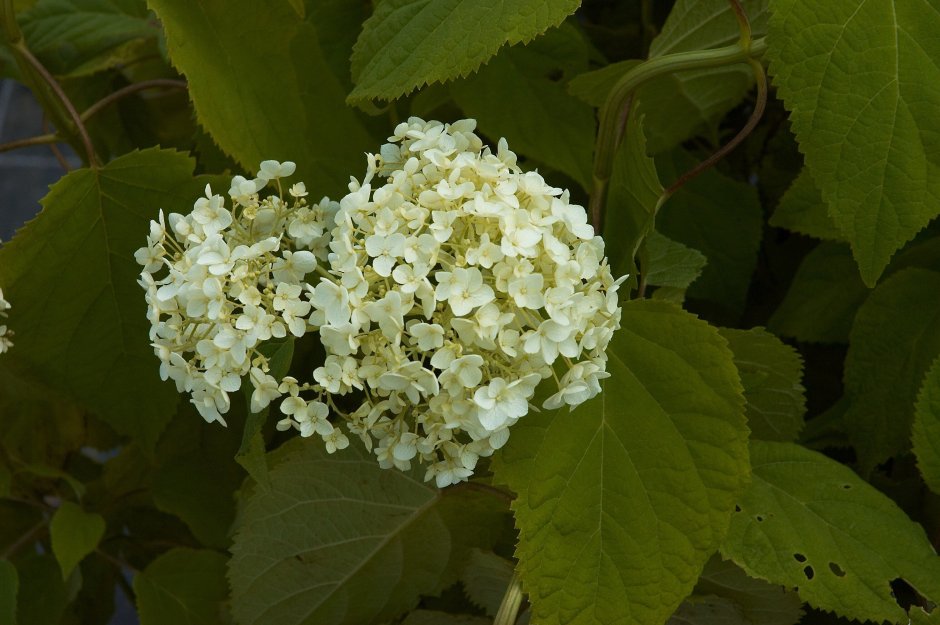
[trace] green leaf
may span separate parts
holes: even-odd
[[[732,602],[743,622],[752,625],[792,625],[798,621],[802,613],[802,601],[796,593],[786,590],[782,586],[772,584],[750,577],[731,561],[723,560],[716,556],[707,563],[696,587],[696,593],[718,597]],[[698,620],[691,621],[698,625]]]
[[[134,56],[127,53],[140,49],[140,45],[147,40],[155,40],[160,34],[159,26],[149,19],[145,2],[141,0],[39,0],[33,7],[19,15],[17,19],[29,48],[53,74],[74,77],[83,76],[115,66],[119,62],[128,60]]]
[[[552,27],[557,26],[578,8],[580,0],[497,0],[483,3],[471,0],[386,0],[376,7],[372,16],[365,23],[351,58],[353,79],[357,85],[349,97],[353,100],[397,98],[427,84],[446,81],[473,73],[505,44],[526,43]]]
[[[19,580],[17,571],[14,565],[6,559],[0,560],[0,625],[16,625],[17,595],[19,588]]]
[[[510,149],[535,159],[568,175],[589,190],[592,178],[592,155],[595,131],[595,116],[591,108],[565,91],[564,80],[557,80],[556,71],[564,76],[587,66],[588,54],[586,42],[574,27],[569,26],[550,31],[527,46],[518,46],[505,49],[470,78],[453,83],[451,90],[455,100],[467,116],[476,118],[482,131],[492,138],[507,137]]]
[[[844,239],[828,213],[827,205],[812,179],[808,169],[804,168],[785,193],[769,222],[773,226],[783,228],[809,236],[825,240],[840,241]]]
[[[236,454],[236,460],[249,474],[255,482],[266,486],[268,482],[268,469],[265,454],[265,442],[262,431],[269,413],[269,407],[257,413],[248,412],[240,446]],[[288,337],[284,339],[274,339],[267,342],[259,348],[260,352],[269,359],[270,375],[280,380],[287,374],[293,357],[294,347],[294,337]],[[245,397],[246,406],[250,406],[250,398],[255,389],[249,378],[243,389]]]
[[[768,327],[775,333],[802,341],[828,343],[848,341],[849,332],[858,309],[866,299],[870,291],[862,282],[848,246],[841,243],[823,242],[804,257],[783,300],[768,322]]]
[[[78,505],[69,501],[64,501],[52,517],[50,532],[53,552],[58,560],[64,578],[68,578],[72,571],[83,558],[94,551],[104,534],[105,530],[105,520],[100,514],[86,512]]]
[[[152,561],[147,568],[135,576],[133,583],[141,625],[164,625],[170,623],[178,625],[217,625],[225,621],[222,617],[224,613],[223,603],[228,599],[228,589],[225,578],[226,556],[214,551],[174,548]]]
[[[47,625],[59,622],[69,600],[67,587],[54,557],[48,554],[29,554],[26,558],[17,561],[18,576],[21,582],[17,599],[17,625]]]
[[[663,190],[654,161],[647,156],[644,122],[632,113],[627,122],[624,139],[615,156],[609,187],[608,200],[603,222],[605,241],[617,241],[618,245],[608,245],[607,252],[614,275],[636,274],[635,257],[641,241],[652,230],[656,207]]]
[[[746,403],[746,413],[752,437],[764,440],[791,441],[796,440],[804,424],[805,404],[805,390],[802,384],[803,362],[798,352],[761,327],[748,330],[721,329],[720,334],[727,340],[734,355],[734,360],[742,381]]]
[[[166,29],[169,56],[178,70],[189,78],[189,90],[199,120],[223,150],[234,158],[252,175],[263,159],[291,160],[297,163],[297,179],[305,181],[310,192],[317,195],[344,193],[350,175],[360,175],[364,170],[363,152],[376,149],[355,112],[344,105],[345,88],[331,72],[319,45],[317,29],[310,22],[302,22],[286,0],[277,0],[260,5],[250,0],[209,0],[197,2],[180,2],[173,0],[149,0]]]
[[[43,200],[43,212],[0,248],[0,285],[12,303],[8,325],[16,329],[16,351],[7,355],[38,375],[48,386],[68,393],[120,432],[141,442],[145,449],[152,448],[180,399],[172,384],[161,383],[148,338],[149,327],[142,291],[137,282],[139,271],[133,252],[145,243],[149,220],[156,218],[159,209],[180,210],[192,206],[193,199],[201,194],[206,181],[192,178],[194,163],[187,155],[169,150],[151,149],[125,155],[100,168],[75,170],[58,181]]]
[[[849,619],[906,623],[908,617],[892,596],[891,582],[900,577],[933,603],[940,599],[940,561],[921,527],[909,520],[894,502],[858,477],[852,470],[821,454],[790,443],[753,441],[751,445],[752,482],[739,501],[722,554],[731,558],[750,575],[798,589],[800,596],[816,608],[833,611]]]
[[[940,30],[940,4],[935,0],[914,0],[907,2],[884,2],[865,0],[820,3],[813,0],[775,0],[768,34],[770,67],[780,96],[791,113],[790,120],[813,177],[828,204],[831,216],[851,246],[864,281],[873,287],[894,253],[940,212],[940,135],[934,131],[936,111],[940,109],[940,92],[932,86],[940,83],[940,40],[934,34]]]
[[[493,553],[476,549],[471,552],[469,558],[460,578],[466,595],[471,602],[483,609],[488,616],[494,617],[510,584],[514,569],[512,562]]]
[[[715,141],[717,125],[723,116],[741,101],[753,83],[752,71],[745,64],[726,67],[677,73],[650,81],[639,90],[637,107],[641,116],[645,116],[650,153],[656,154],[666,151],[692,136],[704,133]],[[737,21],[728,3],[720,3],[713,0],[679,0],[674,6],[660,33],[651,43],[649,59],[669,54],[714,48],[734,44],[740,37]],[[571,82],[569,91],[594,106],[600,107],[617,81],[641,61],[626,60],[580,75]],[[766,30],[768,0],[744,0],[742,4],[749,15],[754,36],[762,36]]]
[[[707,263],[706,257],[698,251],[666,237],[653,230],[644,242],[647,259],[646,283],[655,286],[665,286],[686,289],[700,276],[703,269]]]
[[[934,492],[940,494],[940,358],[938,358],[928,372],[919,392],[915,411],[913,429],[912,444],[918,465],[926,483]]]
[[[736,316],[743,308],[752,275],[756,266],[763,228],[763,214],[755,187],[731,179],[711,169],[677,191],[663,206],[657,218],[657,229],[664,235],[703,253],[709,261],[700,277],[688,290],[688,296],[713,302]],[[672,182],[695,164],[690,155],[678,151],[657,160],[661,179]]]
[[[891,456],[909,450],[911,425],[919,386],[931,364],[940,351],[940,273],[910,267],[894,274],[876,288],[859,310],[850,334],[850,344],[845,363],[845,390],[852,400],[844,419],[863,471],[867,472]]]
[[[277,451],[280,461],[269,471],[270,487],[257,490],[246,500],[236,531],[229,571],[236,621],[244,625],[357,624],[392,618],[416,605],[420,595],[435,594],[456,581],[471,547],[488,547],[503,518],[504,510],[495,504],[492,496],[456,487],[441,491],[423,481],[424,469],[417,467],[409,473],[380,469],[374,457],[356,444],[331,457],[318,441],[299,439]]]
[[[671,304],[636,299],[623,306],[622,327],[610,343],[608,369],[611,374],[598,397],[572,410],[531,413],[514,426],[510,440],[495,459],[495,478],[519,494],[513,504],[519,535],[517,550],[518,568],[533,608],[533,621],[543,624],[664,623],[691,590],[704,564],[726,532],[733,502],[745,482],[748,470],[743,396],[730,351],[715,329]]]

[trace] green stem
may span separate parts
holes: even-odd
[[[521,578],[517,572],[514,572],[495,618],[494,619],[494,625],[512,625],[516,622],[523,598],[523,594],[521,582]]]
[[[747,46],[740,43],[717,49],[677,53],[654,58],[637,65],[624,75],[612,89],[601,110],[599,130],[595,147],[593,185],[590,201],[590,211],[594,228],[599,232],[602,226],[603,209],[606,202],[607,189],[616,152],[622,138],[633,96],[638,88],[650,80],[672,73],[746,63],[751,59],[761,57],[766,50],[766,41],[762,38],[754,40]]]

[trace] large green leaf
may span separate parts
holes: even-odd
[[[842,240],[842,235],[829,214],[827,206],[810,175],[809,170],[804,168],[782,197],[770,221],[771,225],[821,239],[837,241]]]
[[[912,440],[913,450],[917,458],[917,462],[925,481],[934,492],[940,494],[940,358],[938,358],[928,372],[920,390],[916,406]]]
[[[595,129],[594,112],[590,107],[565,91],[563,78],[586,67],[588,62],[588,51],[585,41],[575,28],[569,26],[550,31],[527,46],[515,46],[502,51],[477,73],[465,80],[454,82],[451,91],[457,103],[467,116],[476,118],[482,131],[494,138],[507,137],[511,149],[567,174],[586,189],[590,189],[592,157]]]
[[[894,502],[858,477],[851,469],[821,454],[790,443],[753,441],[751,445],[752,483],[740,499],[721,553],[737,562],[750,575],[798,589],[800,596],[812,605],[853,619],[907,623],[907,616],[892,596],[891,581],[902,578],[931,602],[940,601],[940,561],[921,527],[909,520]]]
[[[31,51],[55,74],[77,77],[103,70],[130,59],[144,41],[157,39],[160,34],[159,25],[149,18],[144,0],[40,0],[17,18]]]
[[[64,578],[68,578],[72,571],[83,558],[94,551],[105,532],[105,520],[100,514],[87,512],[73,502],[65,501],[56,511],[52,518],[50,525],[50,533],[53,553],[58,561]]]
[[[668,150],[690,136],[703,133],[714,139],[717,124],[726,113],[741,101],[753,82],[752,71],[746,64],[677,73],[652,80],[640,89],[638,97],[640,114],[646,117],[650,153],[659,153]],[[735,43],[740,37],[737,21],[728,3],[711,0],[679,0],[673,8],[660,33],[651,43],[649,57],[654,58],[668,54],[721,47]],[[570,92],[596,107],[600,107],[617,81],[640,61],[625,60],[579,76],[569,86]],[[744,0],[742,4],[749,15],[754,36],[762,36],[766,29],[768,13],[768,0]]]
[[[868,296],[869,292],[859,276],[856,264],[847,245],[834,242],[822,242],[803,259],[783,300],[768,322],[768,328],[781,335],[809,342],[847,342],[854,318],[858,309]]]
[[[55,184],[42,202],[43,212],[0,249],[0,286],[13,304],[8,323],[16,332],[16,349],[3,357],[19,362],[41,377],[44,384],[69,394],[103,418],[120,433],[134,437],[150,449],[176,409],[179,397],[172,385],[160,382],[157,362],[148,341],[149,325],[142,291],[137,284],[139,269],[133,252],[145,243],[149,220],[156,218],[159,209],[186,212],[207,182],[192,176],[194,161],[186,155],[169,150],[151,149],[119,157],[101,169],[84,169],[71,172]]]
[[[801,382],[803,366],[799,353],[762,328],[747,330],[723,329],[719,332],[728,342],[743,384],[748,422],[753,437],[765,440],[792,441],[796,440],[804,424],[803,418],[806,410],[804,388]]]
[[[416,605],[421,594],[434,594],[455,581],[465,563],[470,547],[487,547],[500,527],[504,509],[493,497],[457,486],[441,491],[422,481],[424,470],[418,467],[408,473],[380,468],[373,456],[355,444],[331,457],[319,441],[299,439],[276,453],[280,460],[269,473],[270,485],[257,489],[246,502],[237,527],[229,571],[236,620],[243,625],[358,624],[392,618]]]
[[[691,590],[703,566],[726,531],[734,499],[747,478],[746,428],[740,384],[730,351],[715,329],[671,304],[638,299],[623,306],[622,327],[608,347],[610,377],[599,396],[573,410],[531,413],[513,427],[512,436],[495,461],[495,477],[519,494],[513,505],[519,530],[518,569],[533,606],[533,621],[544,624],[582,625],[607,623],[640,624],[665,622]]]
[[[445,81],[474,72],[504,45],[528,42],[552,27],[558,25],[579,6],[581,0],[491,0],[484,2],[477,0],[386,0],[378,4],[372,16],[366,21],[352,56],[352,75],[356,86],[349,97],[355,100],[397,98],[427,84]]]
[[[940,273],[910,267],[893,275],[875,289],[859,310],[852,328],[845,366],[845,388],[852,401],[844,419],[863,470],[868,471],[894,454],[908,450],[915,403],[919,386],[931,364],[940,351]]]
[[[262,159],[295,160],[298,179],[306,181],[309,192],[316,197],[343,192],[350,175],[361,176],[364,170],[363,152],[376,149],[354,111],[344,105],[344,88],[331,71],[319,46],[316,26],[301,20],[286,0],[274,0],[261,4],[247,0],[210,0],[195,2],[149,0],[166,29],[169,54],[174,64],[189,80],[189,90],[199,120],[223,150],[252,174]]]
[[[228,589],[225,578],[226,556],[214,551],[183,548],[174,548],[153,561],[141,572],[135,576],[133,585],[137,600],[137,606],[141,625],[218,625],[227,621],[223,616],[223,602],[227,599]]]
[[[821,3],[815,0],[774,0],[769,30],[770,69],[780,96],[791,113],[791,122],[813,177],[829,205],[829,212],[852,247],[864,281],[871,286],[876,282],[893,254],[940,212],[940,133],[936,132],[935,114],[940,108],[940,38],[940,3],[936,0],[851,0]]]
[[[756,266],[763,228],[763,215],[756,188],[732,179],[711,169],[678,190],[664,205],[657,217],[657,230],[669,237],[703,253],[708,261],[700,276],[688,290],[688,296],[713,302],[736,316],[744,306],[752,274]],[[670,184],[695,164],[694,159],[684,152],[677,151],[656,160],[661,179]]]

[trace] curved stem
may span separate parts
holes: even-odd
[[[599,231],[602,225],[602,217],[614,156],[622,138],[627,116],[622,112],[629,105],[636,89],[652,79],[668,74],[685,71],[718,67],[748,62],[753,58],[759,58],[766,50],[766,41],[762,38],[752,41],[748,47],[738,43],[730,46],[709,50],[677,53],[654,58],[637,65],[624,75],[612,89],[601,110],[600,125],[595,146],[593,185],[590,201],[590,211],[595,229]]]
[[[97,158],[89,135],[76,109],[57,81],[31,52],[22,41],[12,45],[16,50],[44,80],[65,108],[81,139],[90,166],[98,167]]]
[[[51,151],[59,164],[63,169],[67,173],[71,171],[71,168],[67,160],[54,141],[48,144]],[[42,130],[48,134],[48,125],[45,113],[42,117]]]
[[[80,118],[84,122],[86,121],[104,109],[127,96],[137,92],[157,88],[186,89],[188,86],[186,82],[172,79],[155,79],[153,80],[143,81],[126,86],[108,95],[93,104],[81,114]]]
[[[15,140],[0,144],[0,153],[9,151],[25,147],[54,143],[60,140],[59,136],[53,133],[49,133],[22,139]]]
[[[657,204],[657,210],[673,194],[683,186],[702,173],[714,166],[732,151],[751,134],[759,122],[765,110],[768,96],[767,78],[762,66],[758,61],[751,59],[750,63],[754,69],[757,86],[757,99],[753,110],[745,126],[727,143],[709,157],[682,175],[664,191]]]

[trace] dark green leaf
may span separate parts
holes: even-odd
[[[730,350],[715,329],[673,305],[637,299],[624,305],[621,328],[608,348],[610,377],[600,395],[572,411],[531,413],[513,427],[511,438],[495,460],[495,476],[519,495],[513,505],[520,534],[517,549],[518,569],[533,606],[533,621],[544,624],[664,623],[691,591],[701,569],[726,531],[733,502],[747,477],[746,428],[743,397]]]
[[[67,585],[63,580],[61,571],[54,557],[48,554],[31,554],[16,563],[20,582],[17,604],[17,625],[47,625],[58,623],[69,601]]]
[[[423,469],[419,467],[408,473],[380,469],[373,456],[355,444],[331,457],[318,441],[299,439],[278,450],[279,462],[269,471],[270,487],[256,490],[246,502],[237,526],[229,571],[236,620],[243,625],[358,624],[392,618],[416,605],[421,594],[435,594],[456,581],[471,547],[487,547],[500,526],[504,512],[491,496],[455,487],[441,491],[422,481]]]
[[[402,625],[490,625],[493,621],[490,619],[476,616],[461,614],[453,614],[445,612],[426,610],[416,610],[408,615],[402,623]]]
[[[154,40],[161,34],[158,25],[148,18],[145,1],[95,0],[39,0],[33,7],[18,16],[18,20],[29,48],[53,74],[79,77],[106,69],[134,58],[148,40]]]
[[[655,286],[665,286],[686,289],[700,276],[703,269],[707,263],[706,257],[698,251],[670,239],[653,230],[644,242],[646,255],[647,269],[645,279],[647,284]]]
[[[79,505],[65,500],[56,511],[52,518],[50,530],[52,549],[59,563],[63,578],[68,578],[72,571],[83,558],[94,551],[104,534],[105,528],[105,521],[101,514],[86,512]]]
[[[936,493],[940,494],[940,359],[936,359],[928,372],[919,392],[916,407],[912,441],[914,452],[917,458],[918,465],[926,483]]]
[[[838,241],[843,240],[843,236],[828,214],[828,207],[817,188],[808,170],[804,168],[785,193],[770,220],[772,226],[783,228],[820,239]]]
[[[822,242],[804,258],[783,301],[768,322],[768,327],[777,334],[809,342],[846,342],[857,311],[870,292],[859,276],[856,264],[847,245],[833,242]]]
[[[913,523],[891,500],[858,477],[852,470],[821,454],[790,443],[753,441],[751,447],[752,481],[739,503],[721,553],[731,558],[750,575],[798,589],[800,596],[813,606],[852,619],[906,623],[908,617],[892,596],[891,582],[900,577],[932,602],[940,600],[940,561],[920,525]]]
[[[557,80],[555,73],[568,75],[587,66],[588,54],[586,44],[576,29],[569,26],[550,31],[527,46],[517,46],[505,49],[471,77],[453,84],[452,92],[457,103],[469,117],[476,118],[482,131],[493,138],[507,137],[511,149],[567,174],[586,189],[590,189],[595,120],[592,109],[565,91],[564,82]]]
[[[688,290],[688,296],[716,303],[731,313],[737,314],[743,308],[752,275],[756,266],[763,228],[763,215],[756,189],[748,185],[731,179],[711,169],[693,180],[673,195],[662,208],[657,219],[657,229],[666,236],[701,252],[709,260],[700,277]],[[695,163],[688,154],[676,152],[657,161],[661,179],[672,182]]]
[[[485,2],[474,0],[386,0],[377,6],[372,16],[365,23],[352,57],[352,72],[356,87],[350,95],[351,99],[394,99],[432,82],[442,82],[472,73],[504,45],[528,42],[552,27],[558,25],[580,5],[579,0],[497,0]]]
[[[225,578],[226,557],[215,551],[174,548],[151,562],[145,570],[136,575],[133,586],[137,599],[137,606],[141,625],[218,625],[226,621],[223,617],[225,610],[223,603],[228,598],[228,588]]]
[[[0,560],[0,625],[16,625],[17,595],[19,588],[19,579],[15,566],[7,560]]]
[[[317,197],[343,192],[350,175],[360,176],[366,166],[362,153],[376,148],[353,110],[344,105],[345,91],[338,78],[332,74],[320,47],[315,25],[301,21],[286,0],[267,2],[263,6],[249,0],[205,0],[198,2],[179,2],[172,0],[150,0],[149,5],[156,11],[166,30],[169,53],[174,64],[189,80],[189,90],[199,120],[223,150],[234,158],[252,175],[263,159],[290,160],[297,162],[297,179],[305,181],[310,192]]]
[[[191,207],[194,198],[199,196],[206,181],[192,178],[193,160],[185,155],[169,150],[151,149],[122,156],[102,168],[73,171],[55,184],[43,201],[43,212],[0,249],[0,284],[11,303],[9,325],[17,331],[16,351],[8,357],[22,361],[49,386],[69,393],[122,434],[132,436],[150,449],[174,412],[179,397],[172,385],[161,383],[148,338],[148,324],[142,290],[137,284],[139,269],[133,252],[145,243],[149,220],[155,218],[159,209],[182,210]]]
[[[754,625],[792,625],[798,621],[802,613],[802,601],[796,593],[785,589],[780,585],[770,584],[764,581],[750,577],[739,567],[732,562],[715,556],[707,563],[696,587],[696,593],[708,594],[732,601],[747,624]]]
[[[790,119],[808,166],[837,226],[851,244],[864,281],[873,287],[894,253],[940,212],[940,134],[934,131],[936,110],[940,110],[940,92],[933,87],[940,82],[940,40],[934,35],[940,28],[940,4],[935,0],[912,0],[908,2],[874,2],[866,0],[821,3],[814,0],[775,0],[770,25],[768,58],[778,93],[791,113]]]
[[[743,385],[746,402],[746,413],[752,437],[764,440],[795,441],[804,423],[803,418],[806,410],[804,388],[801,382],[803,370],[802,358],[796,350],[782,342],[772,334],[761,328],[755,328],[748,330],[721,329],[720,333],[729,343]]]
[[[463,571],[460,578],[466,594],[470,601],[484,610],[488,616],[494,617],[510,584],[514,569],[513,563],[493,553],[480,550],[473,550]]]
[[[859,310],[852,328],[845,368],[845,389],[852,401],[844,418],[863,471],[867,472],[891,456],[909,449],[910,431],[918,389],[929,367],[940,351],[940,273],[910,267],[893,275],[875,289]]]

